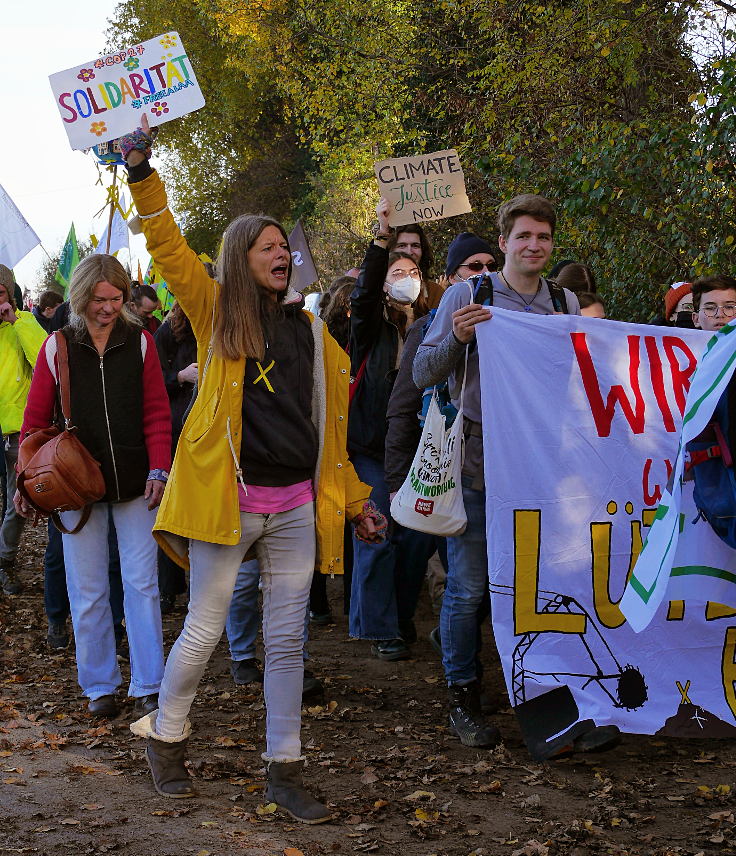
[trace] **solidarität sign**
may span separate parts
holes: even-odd
[[[431,221],[467,213],[472,210],[466,191],[464,177],[457,152],[453,150],[445,150],[429,154],[383,160],[375,164],[374,169],[378,182],[380,195],[391,201],[390,226],[400,226],[418,222]]]
[[[121,136],[132,131],[141,124],[141,115],[147,111],[151,125],[158,125],[180,117],[202,107],[205,102],[189,58],[177,32],[170,32],[131,47],[99,57],[50,76],[51,87],[72,148],[81,150]]]

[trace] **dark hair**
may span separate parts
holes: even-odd
[[[433,252],[428,239],[422,227],[418,224],[408,224],[404,226],[397,227],[394,233],[392,233],[387,243],[387,250],[392,253],[398,240],[399,235],[405,233],[418,235],[420,240],[421,248],[421,256],[418,265],[424,279],[429,278],[430,270],[434,260]]]
[[[499,231],[504,238],[508,239],[517,218],[524,216],[529,216],[536,220],[548,223],[553,237],[556,226],[556,212],[551,202],[544,197],[532,194],[521,194],[502,204],[499,209],[497,223]]]
[[[732,290],[736,291],[736,279],[728,275],[720,274],[707,277],[699,278],[692,283],[692,295],[694,310],[699,312],[701,296],[715,290]]]
[[[179,303],[175,301],[166,317],[175,341],[180,342],[189,337],[194,335],[190,322],[184,311]]]
[[[605,309],[605,304],[602,298],[597,293],[588,291],[578,291],[576,294],[581,309],[589,307],[596,304],[600,304]]]
[[[350,296],[355,286],[357,279],[351,276],[340,276],[333,281],[326,292],[321,296],[319,307],[319,314],[333,337],[344,350],[347,346],[349,341],[350,327]]]
[[[564,266],[559,272],[556,277],[556,281],[559,286],[564,287],[575,293],[582,292],[596,293],[596,285],[594,273],[590,267],[581,263],[571,263]]]
[[[57,292],[53,290],[46,290],[40,296],[38,302],[39,311],[42,312],[49,308],[55,307],[63,302],[63,297]]]
[[[387,308],[392,322],[396,325],[402,338],[405,338],[407,326],[407,314],[388,303],[388,296],[386,295]],[[429,312],[428,298],[425,295],[425,290],[422,286],[419,296],[411,305],[413,315],[415,319],[422,317]],[[388,258],[387,271],[397,261],[401,259],[407,259],[416,265],[416,263],[412,256],[403,252],[391,252]]]
[[[152,286],[145,284],[142,285],[136,281],[132,281],[131,286],[131,296],[132,300],[137,306],[141,305],[144,298],[147,298],[156,304],[159,298],[155,290]]]

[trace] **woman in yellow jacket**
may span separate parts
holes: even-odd
[[[301,298],[288,288],[292,262],[285,231],[274,219],[242,214],[226,228],[217,265],[218,281],[212,280],[175,225],[161,181],[149,165],[150,141],[144,116],[144,128],[120,141],[128,165],[130,186],[153,260],[190,320],[197,340],[198,396],[184,427],[153,533],[165,551],[190,569],[190,605],[184,627],[167,660],[157,710],[131,725],[133,732],[148,737],[147,756],[156,790],[164,796],[187,797],[194,794],[184,763],[190,725],[187,717],[206,664],[223,631],[237,573],[245,553],[254,545],[262,575],[265,669],[267,797],[300,821],[316,824],[330,819],[332,813],[303,789],[300,723],[303,670],[302,635],[313,569],[341,574],[343,525],[347,513],[362,538],[381,539],[386,522],[368,501],[370,489],[358,480],[345,452],[349,370],[348,360],[318,319],[301,310]]]

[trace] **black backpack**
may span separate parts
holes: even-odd
[[[468,282],[472,284],[475,302],[484,305],[490,306],[494,305],[494,298],[493,281],[490,273],[485,272],[469,278]],[[559,314],[569,314],[569,310],[564,289],[558,285],[556,281],[548,279],[542,279],[547,286],[551,297],[554,313]]]

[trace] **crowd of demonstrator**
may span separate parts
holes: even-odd
[[[226,227],[216,268],[205,268],[176,227],[160,177],[149,165],[150,140],[142,130],[123,139],[133,195],[153,259],[177,300],[162,324],[155,316],[158,295],[150,286],[132,283],[116,258],[97,253],[74,269],[67,300],[53,292],[43,293],[30,312],[23,311],[11,271],[0,265],[0,417],[5,510],[0,531],[0,586],[7,597],[23,591],[16,561],[25,521],[34,511],[16,488],[16,462],[23,437],[58,420],[59,333],[68,350],[72,418],[80,440],[101,465],[106,493],[77,532],[81,512],[62,512],[61,531],[49,520],[44,569],[49,648],[67,649],[71,614],[80,687],[93,717],[117,716],[121,658],[130,659],[128,695],[134,699],[133,733],[143,736],[155,789],[167,797],[191,797],[195,791],[185,766],[190,708],[207,662],[226,629],[235,684],[263,683],[266,708],[267,797],[301,821],[319,824],[333,815],[303,787],[300,724],[302,699],[321,693],[319,678],[304,668],[309,625],[331,622],[325,575],[341,574],[350,636],[370,641],[373,655],[388,662],[408,659],[417,636],[413,618],[425,579],[441,616],[430,640],[440,654],[448,688],[450,729],[468,748],[494,747],[502,736],[489,720],[480,659],[481,627],[489,619],[481,403],[475,330],[497,307],[545,315],[562,312],[604,318],[606,313],[590,267],[562,261],[544,278],[553,250],[556,216],[550,201],[536,195],[517,196],[500,207],[497,242],[463,231],[450,243],[440,277],[428,239],[420,226],[390,228],[386,199],[377,204],[378,223],[357,276],[339,276],[322,296],[317,314],[305,312],[303,297],[290,287],[291,254],[282,224],[266,216],[242,215]],[[456,404],[466,358],[462,492],[469,523],[464,534],[446,539],[408,529],[390,520],[390,500],[406,478],[420,435],[423,391],[445,381]],[[736,281],[726,276],[672,286],[661,323],[717,329],[736,315]],[[565,751],[599,750],[614,747],[620,738],[615,726],[592,727]],[[165,659],[161,617],[189,592],[181,634]],[[256,638],[262,624],[264,669],[256,656]]]

